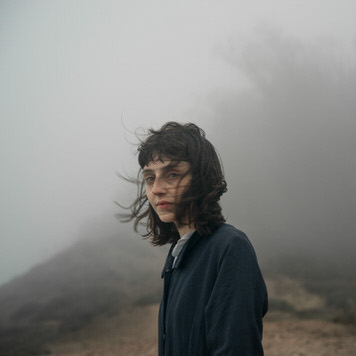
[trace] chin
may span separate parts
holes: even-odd
[[[173,216],[164,215],[160,215],[158,214],[159,219],[164,223],[174,223],[175,219],[175,217]]]
[[[164,223],[168,223],[166,224],[170,223],[174,223],[175,221],[171,219],[166,219],[162,218],[164,219],[159,219]]]

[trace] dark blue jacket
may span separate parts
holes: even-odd
[[[161,302],[159,314],[159,356],[259,356],[263,355],[262,341],[262,318],[267,311],[267,290],[257,262],[256,256],[252,246],[245,234],[228,224],[223,224],[211,235],[201,237],[197,231],[187,241],[178,257],[174,269],[171,268],[173,260],[172,254],[173,244],[168,255],[162,275],[164,279],[164,294]]]

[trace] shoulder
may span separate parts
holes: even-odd
[[[210,242],[213,244],[217,244],[221,246],[237,245],[242,244],[242,245],[246,244],[250,245],[250,242],[248,238],[244,232],[240,230],[229,224],[224,223],[220,227],[216,229],[210,237]]]
[[[224,223],[218,227],[213,233],[212,235],[214,235],[218,236],[222,234],[227,234],[232,236],[236,236],[244,238],[246,236],[245,233],[238,229],[232,225],[225,223]]]
[[[214,254],[221,257],[224,256],[231,256],[231,258],[245,259],[248,258],[256,259],[255,251],[251,243],[246,234],[242,231],[229,224],[224,223],[210,235],[208,239],[207,244],[210,250],[214,251]]]

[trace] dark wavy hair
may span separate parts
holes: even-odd
[[[131,213],[124,215],[127,221],[134,220],[134,227],[136,232],[142,220],[147,219],[146,223],[147,233],[142,236],[150,238],[153,245],[161,245],[174,242],[179,239],[178,231],[174,223],[166,223],[162,222],[148,201],[145,189],[145,184],[141,172],[146,165],[154,160],[169,159],[176,162],[185,161],[190,164],[189,172],[192,176],[189,184],[176,207],[175,215],[178,223],[187,222],[194,225],[195,229],[203,236],[209,235],[225,221],[219,202],[221,195],[227,191],[226,183],[219,158],[213,146],[205,137],[205,132],[194,123],[181,124],[174,122],[167,122],[159,130],[149,129],[146,139],[142,140],[138,148],[138,161],[140,168],[136,182],[138,189],[137,197],[130,207]]]

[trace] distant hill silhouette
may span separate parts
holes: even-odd
[[[53,258],[47,262],[37,266],[24,275],[11,281],[0,288],[0,355],[32,355],[46,353],[46,343],[61,335],[81,328],[89,323],[98,316],[108,316],[113,315],[129,305],[140,304],[146,304],[158,302],[161,294],[161,284],[160,273],[165,255],[164,249],[153,248],[147,241],[142,241],[135,233],[107,237],[100,240],[96,239],[83,240]]]

